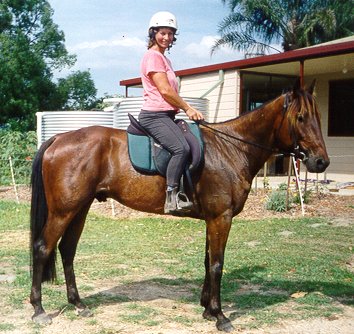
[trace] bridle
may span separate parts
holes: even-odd
[[[296,134],[294,126],[290,126],[290,135],[292,139],[293,142],[292,147],[293,147],[292,151],[288,152],[283,151],[277,151],[280,153],[288,156],[292,156],[304,162],[309,159],[308,158],[305,152],[301,151]],[[276,138],[279,133],[284,120],[287,112],[288,112],[291,103],[290,98],[290,94],[289,92],[285,94],[282,113],[282,119],[276,133]]]
[[[266,151],[273,153],[283,154],[285,156],[292,156],[304,162],[308,159],[306,153],[302,152],[298,144],[298,142],[294,127],[291,127],[291,132],[290,134],[293,140],[293,147],[292,151],[285,151],[276,149],[257,143],[250,141],[244,139],[227,133],[219,130],[212,127],[208,123],[202,120],[196,122],[197,123],[211,130],[216,133],[222,134],[222,135],[235,140],[242,142],[246,144],[251,145]],[[279,133],[285,118],[287,112],[288,112],[290,104],[291,104],[290,99],[290,93],[286,93],[284,100],[282,114],[282,119],[277,130],[276,137]]]

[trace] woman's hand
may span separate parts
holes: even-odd
[[[190,120],[199,121],[199,120],[203,120],[204,118],[201,112],[200,112],[194,108],[193,107],[189,107],[189,108],[185,110],[186,115],[188,116]]]

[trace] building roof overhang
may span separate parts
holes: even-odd
[[[354,70],[354,36],[314,46],[281,53],[238,60],[176,71],[176,75],[179,77],[202,74],[223,70],[246,70],[267,73],[272,73],[288,75],[299,75],[299,64],[306,61],[306,75],[314,75],[320,73],[327,73],[341,71],[346,67],[346,71]],[[137,87],[141,86],[141,77],[119,81],[121,86],[131,87],[135,86]]]

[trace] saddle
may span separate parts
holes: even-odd
[[[134,169],[141,173],[150,174],[150,175],[159,174],[166,177],[167,166],[172,154],[153,138],[152,138],[138,120],[134,118],[131,114],[128,114],[130,120],[130,124],[127,129],[129,158]],[[180,127],[184,136],[190,147],[190,151],[191,153],[187,168],[190,173],[192,173],[196,170],[203,160],[203,142],[199,126],[195,123],[191,123],[189,124],[183,120],[179,119],[174,122]]]

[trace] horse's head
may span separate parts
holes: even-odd
[[[281,147],[291,152],[303,161],[309,172],[323,173],[330,163],[327,153],[321,130],[320,116],[315,98],[313,93],[315,82],[314,80],[309,89],[305,90],[301,89],[298,81],[292,91],[286,94],[284,98],[284,113],[278,133],[278,140],[285,146]]]

